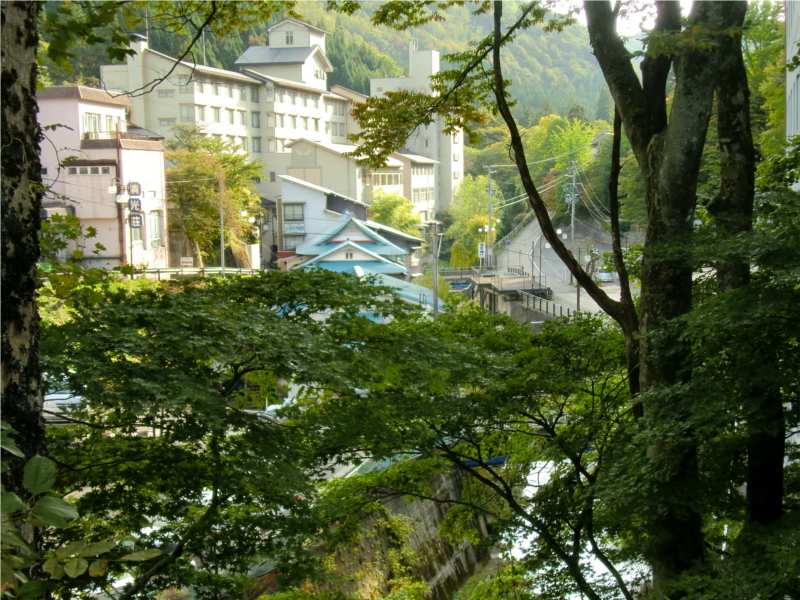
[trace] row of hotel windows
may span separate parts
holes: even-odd
[[[433,165],[412,165],[412,175],[434,175],[434,169]]]
[[[201,79],[193,79],[182,75],[179,79],[179,93],[208,93],[212,95],[247,101],[248,95],[251,102],[259,102],[259,88],[255,86],[237,85],[215,81],[207,82]],[[267,101],[285,103],[318,109],[321,96],[276,88],[266,88]],[[328,111],[342,116],[346,115],[346,102],[327,102],[325,107]],[[158,91],[158,98],[170,98],[175,96],[174,90],[162,89]]]
[[[94,113],[84,113],[84,132],[89,132],[96,133],[102,131],[101,127],[104,120],[105,124],[105,132],[115,132],[121,125],[121,118],[109,115],[105,115],[104,119],[100,114]]]
[[[147,216],[146,231],[144,222],[141,228],[130,228],[132,246],[143,249],[164,248],[162,211],[150,211]],[[147,235],[148,242],[145,246],[144,239],[145,232]]]
[[[375,186],[402,185],[402,174],[399,172],[382,172],[374,173],[366,170],[363,177],[363,185],[368,186]]]
[[[434,187],[429,187],[427,188],[418,188],[412,190],[412,203],[429,202],[433,202],[435,199]]]
[[[192,79],[187,76],[180,76],[178,79],[178,88],[180,93],[190,93],[194,92],[211,94],[216,96],[227,97],[247,101],[249,92],[249,99],[253,102],[259,102],[259,88],[256,86],[237,85],[216,81],[212,81],[208,82],[201,79]],[[158,92],[158,97],[163,98],[169,98],[174,97],[174,90],[166,89],[160,89]]]
[[[290,115],[267,113],[267,127],[285,127],[288,122],[290,128],[297,129],[319,131],[320,119]],[[206,107],[193,105],[180,105],[180,122],[205,122],[207,114]],[[238,124],[244,126],[248,124],[247,112],[230,109],[224,109],[226,114],[226,120],[228,124],[235,125],[237,121],[236,114],[238,112]],[[331,135],[346,136],[346,123],[326,123],[326,133],[333,133]],[[209,115],[214,123],[222,123],[222,108],[212,106]],[[261,124],[260,112],[250,112],[250,125],[254,128],[260,128]],[[174,126],[177,121],[173,118],[158,119],[161,127]]]

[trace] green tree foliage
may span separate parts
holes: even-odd
[[[394,194],[387,193],[382,190],[376,190],[372,196],[372,201],[368,210],[368,217],[372,220],[412,235],[419,236],[420,230],[421,218],[414,214],[414,206],[407,198]]]
[[[242,243],[253,243],[253,234],[247,219],[248,215],[258,212],[260,200],[256,193],[254,180],[262,175],[263,162],[255,161],[219,139],[204,136],[192,129],[176,128],[174,140],[169,141],[166,158],[170,165],[167,170],[167,181],[169,185],[170,225],[174,231],[184,233],[193,245],[201,265],[206,263],[211,256],[219,257],[219,219],[221,202],[224,215],[226,246],[230,246],[240,264],[243,260]],[[220,199],[220,176],[224,183],[224,199]]]
[[[397,77],[403,75],[402,69],[389,57],[381,54],[372,46],[362,41],[357,41],[350,36],[346,25],[337,18],[336,29],[326,40],[326,53],[334,69],[328,79],[329,86],[338,85],[368,95],[370,91],[370,78],[381,77]]]
[[[487,191],[488,181],[486,176],[473,177],[466,174],[449,209],[452,224],[445,230],[444,240],[452,240],[451,257],[451,267],[472,266],[478,264],[478,256],[477,243],[482,242],[489,242],[486,230],[488,219]],[[498,189],[494,196],[494,205],[498,206],[502,201],[503,195]],[[494,210],[493,219],[502,219],[503,210]],[[493,239],[498,239],[495,233]]]
[[[370,339],[381,326],[358,313],[391,316],[400,323],[411,309],[385,290],[321,270],[308,272],[264,273],[256,277],[179,282],[162,288],[111,294],[102,305],[78,305],[74,319],[63,325],[45,327],[42,343],[43,365],[54,385],[84,399],[83,407],[68,414],[68,425],[50,429],[50,453],[61,469],[56,491],[64,494],[80,489],[73,503],[81,516],[69,528],[50,535],[46,549],[77,539],[121,541],[108,555],[108,572],[60,580],[60,593],[106,584],[126,573],[135,579],[120,595],[126,599],[150,591],[193,586],[197,594],[216,597],[223,591],[241,590],[252,583],[246,576],[249,568],[267,557],[288,575],[307,576],[310,559],[302,549],[321,527],[313,516],[314,478],[323,474],[325,463],[310,447],[304,432],[251,411],[283,403],[282,389],[295,398],[333,394],[342,399],[354,395],[361,385],[361,353],[374,353]],[[141,563],[118,562],[121,556],[155,547],[163,552],[142,557]]]

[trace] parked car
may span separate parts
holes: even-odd
[[[83,409],[85,406],[85,398],[73,395],[70,391],[58,390],[49,393],[44,396],[43,409],[43,415],[46,422],[55,424],[69,422],[61,416],[66,415],[71,412]]]
[[[605,271],[599,271],[597,274],[597,280],[601,283],[614,283],[614,276],[613,272]]]

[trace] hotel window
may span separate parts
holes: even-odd
[[[266,91],[266,98],[267,102],[274,102],[275,98],[275,93],[273,88],[267,88]]]
[[[215,123],[220,123],[221,119],[221,109],[218,107],[213,107],[212,109],[213,115],[213,119]]]
[[[308,125],[309,121],[308,117],[302,117],[303,127],[304,130],[308,130]]]
[[[460,178],[460,174],[458,171],[454,171],[453,174],[453,179],[456,180]]]
[[[250,98],[251,102],[259,102],[259,88],[255,86],[250,86]]]
[[[204,93],[204,81],[199,79],[195,81],[196,85],[196,92],[200,93]]]
[[[99,167],[90,167],[90,174],[93,175],[98,175],[100,174],[100,170]]]
[[[149,242],[150,248],[159,248],[163,247],[161,211],[150,211],[148,217],[148,224]]]
[[[290,31],[285,33],[285,41],[286,45],[293,45],[293,33],[294,32]]]
[[[84,122],[85,132],[92,132],[90,133],[98,132],[100,127],[100,115],[93,113],[85,113],[84,118]]]
[[[197,120],[201,122],[205,121],[205,107],[201,106],[197,106]]]
[[[82,175],[87,175],[88,173],[88,167],[79,167],[78,172]]]
[[[219,85],[220,85],[218,81],[214,81],[212,84],[212,88],[213,94],[219,96]]]
[[[297,117],[295,116],[291,116],[290,119],[291,124],[291,128],[296,129],[297,127]]]
[[[181,117],[181,122],[189,122],[193,121],[194,117],[194,105],[183,105],[180,107]]]
[[[271,138],[270,137],[267,141],[267,152],[271,152],[269,153],[275,152],[276,148],[275,143],[275,139]]]
[[[284,100],[284,91],[281,89],[276,89],[275,92],[276,101],[282,103]]]
[[[246,126],[247,124],[247,115],[245,111],[239,111],[239,119],[240,125],[242,125]]]
[[[235,119],[234,110],[230,109],[227,109],[228,117],[228,123],[231,124],[235,124]]]
[[[339,104],[338,102],[338,114],[342,116],[346,115],[345,114],[345,108],[346,106],[344,102],[340,102]]]
[[[255,128],[260,128],[260,113],[258,112],[253,112],[251,113],[251,117],[252,127]]]
[[[453,160],[454,162],[458,162],[460,159],[460,154],[456,153],[454,153],[453,156]]]
[[[180,93],[191,93],[191,79],[187,76],[179,76],[178,80],[179,90]]]
[[[106,117],[106,131],[109,132],[113,132],[114,130],[113,121],[113,117],[108,115]]]
[[[278,126],[280,127],[284,127],[285,125],[285,121],[284,116],[283,114],[279,114],[278,116],[277,114]]]
[[[271,171],[269,174],[269,181],[272,182],[276,182],[276,173],[275,171]]]
[[[237,141],[236,143],[237,138],[234,136],[228,136],[228,142],[231,147],[231,149],[235,149],[237,146]]]
[[[315,109],[318,109],[319,107],[319,98],[315,97],[313,100],[313,105]]]
[[[174,90],[159,90],[158,93],[158,97],[161,98],[169,98],[174,97]]]
[[[290,99],[290,103],[293,105],[297,104],[296,103],[297,93],[292,91],[292,92],[289,93]]]
[[[240,85],[238,89],[239,89],[239,95],[241,100],[246,101],[247,99],[247,90],[246,86],[242,85]]]
[[[233,98],[234,96],[234,86],[232,83],[228,83],[227,86],[228,97]]]
[[[69,175],[77,175],[78,173],[77,168],[75,167],[68,167],[67,171]]]
[[[252,138],[252,149],[254,153],[260,153],[262,152],[261,143],[261,138],[257,137],[253,137],[255,138]]]
[[[240,149],[246,152],[247,152],[247,138],[245,137],[241,137],[240,140]]]
[[[279,139],[276,141],[277,145],[277,152],[285,152],[285,140],[283,139]]]
[[[304,93],[305,94],[301,94],[302,104],[305,107],[309,106],[308,105],[308,95]]]
[[[317,118],[313,119],[314,125],[314,131],[319,131],[319,119],[315,119]]]
[[[274,127],[276,122],[275,115],[272,113],[267,113],[266,118],[266,126],[269,127]]]
[[[289,221],[301,221],[304,219],[303,204],[284,204],[283,207],[284,220]]]
[[[284,251],[294,251],[298,245],[303,241],[305,236],[284,236]]]

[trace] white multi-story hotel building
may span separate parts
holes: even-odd
[[[120,65],[105,65],[100,70],[105,87],[112,92],[153,91],[131,95],[131,119],[148,129],[170,138],[172,126],[193,125],[207,135],[219,137],[267,164],[257,190],[271,201],[281,194],[279,175],[296,177],[369,204],[374,189],[407,196],[423,219],[433,219],[436,209],[447,206],[463,174],[461,135],[443,135],[432,125],[409,140],[408,149],[391,157],[385,169],[369,170],[344,155],[355,148],[346,136],[359,130],[350,112],[354,103],[363,102],[366,96],[339,86],[327,90],[327,74],[334,70],[325,54],[325,31],[290,18],[269,27],[269,45],[251,47],[236,60],[240,73],[177,60],[148,48],[147,39],[136,34],[131,44],[136,53]],[[372,85],[377,92],[408,87],[427,87],[427,78],[438,70],[438,52],[411,50],[411,77],[374,80],[386,83]],[[284,250],[279,241],[277,250]]]

